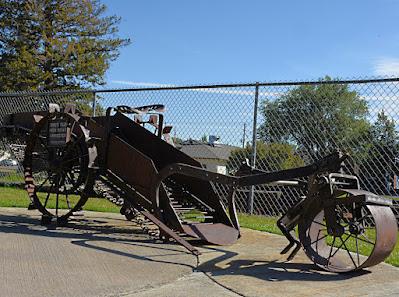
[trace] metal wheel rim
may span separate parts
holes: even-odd
[[[83,173],[82,179],[83,188],[77,196],[80,196],[77,202],[73,206],[69,207],[69,203],[67,202],[69,209],[65,212],[65,210],[62,210],[62,214],[59,214],[58,201],[59,197],[56,197],[57,203],[56,213],[49,211],[46,207],[47,200],[49,199],[51,188],[47,194],[44,205],[36,193],[40,190],[40,185],[35,185],[33,162],[33,155],[40,133],[47,123],[52,119],[58,117],[66,117],[68,121],[76,123],[76,132],[78,133],[78,137],[86,137],[79,123],[71,116],[65,113],[53,113],[41,119],[34,127],[28,139],[25,151],[24,166],[25,186],[31,199],[42,214],[59,219],[66,219],[78,210],[80,210],[86,202],[88,198],[87,191],[92,180],[92,175],[90,169]],[[88,163],[88,155],[87,144],[84,148],[86,156],[84,162],[86,166]],[[72,193],[69,193],[65,196],[67,201],[67,196]],[[58,186],[57,185],[59,191],[59,184]]]
[[[387,206],[362,204],[362,206],[373,219],[373,227],[375,234],[375,239],[370,238],[366,235],[362,237],[359,235],[355,237],[355,248],[353,252],[349,252],[350,246],[349,238],[355,236],[353,235],[331,240],[329,245],[327,242],[329,235],[326,236],[326,227],[324,221],[324,211],[315,212],[310,219],[304,219],[300,222],[298,227],[299,237],[304,250],[308,257],[318,266],[328,271],[335,272],[347,272],[361,269],[375,265],[385,260],[392,251],[396,243],[397,235],[397,230],[396,219],[391,209]],[[370,245],[370,252],[367,256],[360,255],[361,249],[360,244],[366,244]]]

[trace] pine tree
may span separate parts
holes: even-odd
[[[128,44],[130,40],[117,37],[120,18],[116,16],[104,16],[107,7],[96,0],[0,0],[0,91],[48,90],[61,89],[79,89],[104,84],[104,75],[111,62],[119,56],[119,48]]]
[[[399,168],[397,160],[399,156],[399,135],[395,128],[395,123],[394,119],[388,117],[383,110],[378,113],[376,121],[371,128],[370,133],[370,145],[367,156],[362,165],[362,171],[366,174],[367,172],[366,179],[368,188],[378,193],[389,194],[391,189],[389,185],[393,176],[399,174]]]

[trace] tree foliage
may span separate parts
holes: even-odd
[[[374,146],[379,147],[386,152],[394,153],[395,156],[398,148],[398,134],[395,128],[395,124],[394,120],[388,117],[383,110],[377,114],[377,121],[375,122],[370,130],[371,137],[370,137]]]
[[[358,141],[366,136],[369,130],[369,124],[366,118],[368,111],[366,102],[354,91],[349,90],[346,84],[321,84],[314,85],[305,85],[295,88],[273,101],[266,100],[262,103],[261,110],[264,120],[259,130],[259,137],[266,142],[290,143],[297,146],[299,150],[311,157],[318,157],[335,148],[350,147],[353,141]],[[330,77],[325,77],[323,81],[330,81]]]
[[[295,153],[294,147],[288,144],[275,143],[267,144],[261,141],[257,141],[256,153],[257,153],[256,163],[256,167],[263,170],[268,171],[274,171],[292,168],[302,166],[304,165],[304,161]],[[229,172],[230,172],[236,169],[247,159],[249,160],[251,158],[252,150],[252,146],[248,145],[244,148],[236,149],[231,154],[227,163],[227,168]]]
[[[105,16],[106,7],[97,0],[0,0],[0,91],[48,90],[61,89],[85,88],[104,83],[104,75],[109,66],[111,61],[118,57],[120,47],[128,44],[130,40],[117,37],[119,17],[113,16]]]
[[[370,188],[376,189],[377,192],[383,192],[387,193],[387,182],[393,177],[392,174],[399,175],[399,168],[397,160],[399,156],[399,135],[395,128],[395,122],[386,115],[384,111],[381,111],[377,116],[377,120],[371,127],[370,132],[367,157],[364,160],[361,165],[362,171],[367,176],[366,180]]]

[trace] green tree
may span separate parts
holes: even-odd
[[[256,151],[257,155],[256,162],[256,167],[263,170],[268,171],[275,171],[297,167],[304,165],[304,161],[296,154],[293,146],[288,144],[275,143],[267,144],[261,141],[257,141],[257,146]],[[242,163],[247,159],[250,160],[252,152],[252,146],[248,145],[244,148],[236,149],[231,154],[227,163],[227,170],[231,172],[239,168]]]
[[[115,16],[105,16],[106,6],[95,0],[0,0],[0,91],[50,90],[59,89],[80,89],[103,84],[105,72],[109,68],[110,62],[118,57],[120,47],[128,44],[130,40],[117,37],[119,17]]]
[[[395,128],[395,121],[387,116],[383,110],[377,115],[377,119],[370,129],[370,143],[367,156],[361,164],[362,171],[366,175],[366,179],[368,183],[368,188],[378,193],[388,193],[388,188],[387,184],[394,174],[398,175],[399,171],[397,159],[399,154],[399,135]]]
[[[275,100],[267,100],[262,103],[261,110],[264,120],[258,132],[258,136],[266,142],[290,143],[296,146],[301,153],[312,158],[319,157],[336,148],[344,148],[356,154],[360,147],[353,144],[365,139],[369,130],[369,124],[366,118],[368,112],[367,103],[355,91],[351,91],[346,84],[326,84],[321,83],[314,85],[302,85],[291,90]],[[331,81],[330,77],[325,77],[322,81]]]
[[[377,121],[375,122],[370,130],[371,135],[371,139],[376,147],[380,147],[383,151],[391,153],[394,157],[397,147],[398,143],[398,134],[395,128],[395,121],[387,116],[383,110],[377,114]]]

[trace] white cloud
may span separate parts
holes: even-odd
[[[385,94],[381,92],[381,94],[368,95],[364,95],[360,96],[360,98],[369,102],[378,102],[387,101],[398,102],[399,98],[399,95],[385,95]]]
[[[111,83],[125,85],[140,87],[173,87],[176,85],[168,84],[155,83],[139,82],[129,81],[121,80],[112,80]]]
[[[395,76],[399,75],[399,59],[397,58],[383,58],[376,60],[374,67],[374,71],[376,75],[386,76],[390,76],[395,75]]]
[[[239,87],[237,88],[208,88],[190,89],[190,91],[198,92],[213,93],[222,94],[239,95],[243,95],[254,96],[256,90],[245,87],[241,88]],[[139,82],[120,80],[112,80],[111,83],[137,87],[147,87],[151,88],[152,87],[156,88],[169,87],[177,87],[177,85],[160,83],[143,82]],[[282,92],[270,92],[260,91],[258,96],[262,99],[271,97],[274,98],[280,96],[284,93]]]

